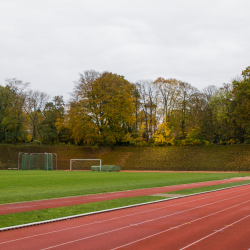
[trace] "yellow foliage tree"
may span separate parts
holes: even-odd
[[[154,137],[154,144],[159,146],[161,145],[165,145],[169,144],[173,145],[174,143],[174,138],[171,137],[171,129],[169,127],[169,123],[167,122],[163,122],[158,126],[158,130],[155,132]]]

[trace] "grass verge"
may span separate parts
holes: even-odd
[[[47,220],[59,218],[74,215],[92,212],[108,209],[120,207],[137,204],[147,202],[161,200],[168,198],[156,196],[138,196],[140,197],[121,198],[112,200],[104,201],[72,206],[56,208],[38,210],[34,211],[25,212],[10,214],[0,216],[0,228],[18,225]]]
[[[250,184],[250,180],[247,181],[235,182],[234,183],[222,184],[210,186],[207,186],[195,188],[180,190],[176,191],[166,192],[166,194],[181,194],[186,195],[198,193],[209,191],[211,191],[223,188],[231,187],[239,185],[248,184]]]
[[[111,192],[129,190],[148,188],[167,186],[217,180],[247,175],[250,175],[245,173],[203,173],[161,172],[141,172],[137,173],[131,172],[105,172],[67,171],[41,171],[37,170],[33,171],[29,170],[30,171],[0,171],[0,204],[27,201],[73,196]]]

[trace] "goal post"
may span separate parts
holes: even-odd
[[[44,170],[48,171],[49,170],[53,170],[54,160],[55,157],[55,167],[57,171],[57,154],[53,153],[30,153],[20,152],[18,156],[18,170]]]
[[[102,171],[102,160],[100,159],[71,159],[70,162],[70,171],[77,170],[92,170],[89,168],[93,165],[98,165],[100,167],[100,171]]]

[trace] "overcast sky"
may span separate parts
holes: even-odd
[[[242,70],[250,65],[250,0],[100,0],[0,0],[0,84],[5,86],[4,78],[15,78],[25,81],[31,82],[31,89],[47,92],[50,96],[63,95],[67,100],[74,87],[74,81],[79,79],[79,73],[91,69],[102,72],[107,71],[125,76],[128,81],[135,82],[140,79],[150,79],[154,80],[158,77],[173,78],[187,82],[200,89],[210,85],[220,86],[232,78],[240,75]]]

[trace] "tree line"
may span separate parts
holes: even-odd
[[[219,88],[212,85],[207,87],[201,91],[186,82],[175,79],[165,79],[160,77],[155,80],[140,80],[135,83],[131,83],[122,76],[110,72],[84,71],[74,83],[74,88],[71,94],[71,98],[66,104],[62,96],[54,96],[51,101],[47,93],[29,90],[29,83],[14,78],[6,80],[5,86],[0,85],[0,143],[9,143],[57,144],[80,145],[136,145],[140,146],[153,145],[159,146],[170,145],[197,145],[220,144],[250,143],[250,66],[242,71],[242,76],[234,79],[229,83],[224,84]]]

